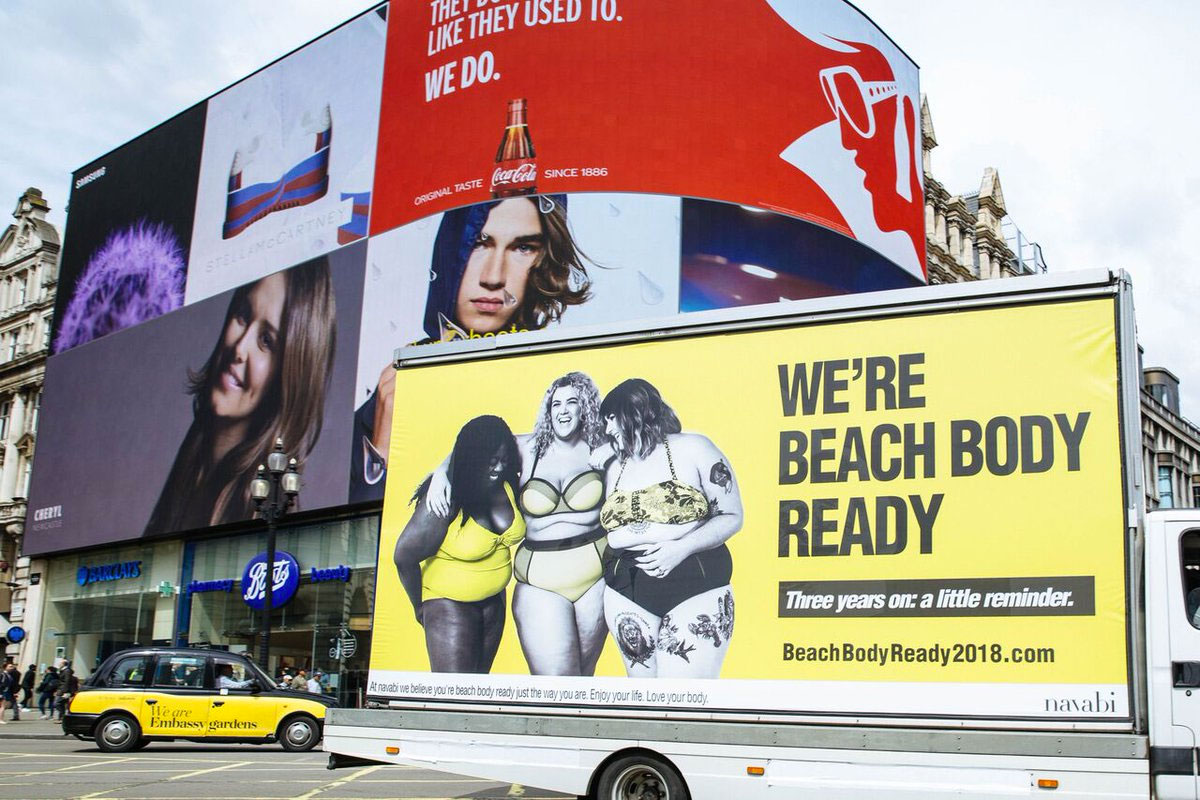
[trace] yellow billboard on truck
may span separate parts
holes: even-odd
[[[1124,490],[1114,300],[1098,298],[747,328],[720,328],[680,336],[500,351],[487,357],[405,366],[398,371],[381,542],[368,695],[383,700],[480,704],[516,709],[532,705],[618,714],[640,709],[726,714],[883,715],[1115,720],[1130,718]]]

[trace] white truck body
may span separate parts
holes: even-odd
[[[1127,678],[1112,702],[1097,689],[1095,701],[1063,699],[1080,713],[1055,707],[1055,714],[997,713],[993,696],[1020,698],[1021,689],[990,682],[949,681],[936,684],[934,713],[921,713],[931,690],[919,681],[849,682],[800,679],[769,684],[774,702],[757,709],[644,708],[442,700],[374,692],[370,708],[330,710],[323,735],[333,768],[363,761],[414,765],[587,796],[722,799],[730,798],[914,798],[949,797],[1200,798],[1196,731],[1200,724],[1200,668],[1200,630],[1193,622],[1200,586],[1200,509],[1144,513],[1137,348],[1129,280],[1123,273],[1094,272],[925,288],[692,315],[663,327],[653,324],[516,336],[398,352],[398,367],[405,368],[736,332],[927,316],[933,338],[945,316],[982,309],[1007,310],[1106,298],[1112,301],[1120,469],[1122,498],[1096,497],[1096,503],[1121,502],[1125,513],[1122,642]],[[650,766],[651,778],[612,789],[614,766]],[[857,697],[851,711],[821,711],[821,695]],[[1035,386],[1037,376],[1013,374],[1011,379]],[[1084,642],[1098,653],[1115,642]],[[391,566],[381,544],[380,573]],[[376,601],[376,637],[380,622],[381,594]],[[1036,683],[1043,696],[1054,687]]]

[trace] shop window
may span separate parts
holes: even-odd
[[[205,672],[205,659],[201,657],[180,656],[160,657],[154,681],[154,687],[181,687],[202,688],[205,684],[204,678]]]
[[[107,681],[108,685],[112,687],[141,686],[145,684],[149,669],[150,656],[134,656],[121,660],[113,670]]]

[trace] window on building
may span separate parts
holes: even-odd
[[[32,471],[32,458],[24,458],[23,463],[20,492],[19,496],[23,498],[28,498]]]
[[[34,395],[28,430],[32,434],[36,434],[40,412],[40,407],[42,396],[42,391],[38,390]]]
[[[1192,507],[1200,508],[1200,483],[1192,483]]]
[[[52,319],[51,315],[45,315],[42,320],[42,349],[48,349],[51,344],[51,325]]]
[[[7,437],[11,412],[11,399],[6,399],[0,402],[0,441],[4,441]]]
[[[17,292],[15,304],[19,306],[25,304],[28,293],[28,289],[27,274],[23,274],[16,277],[16,288]]]
[[[14,330],[4,334],[3,343],[3,355],[5,361],[12,361],[16,356],[16,351],[18,339],[18,332]]]
[[[1173,486],[1170,466],[1166,465],[1158,465],[1158,486],[1159,508],[1167,509],[1174,508]]]

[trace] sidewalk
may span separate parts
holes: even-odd
[[[0,726],[0,739],[59,739],[64,736],[61,725],[58,721],[44,720],[38,720],[39,715],[37,711],[23,712],[20,721],[11,721],[11,711],[5,710],[3,717],[6,724]]]

